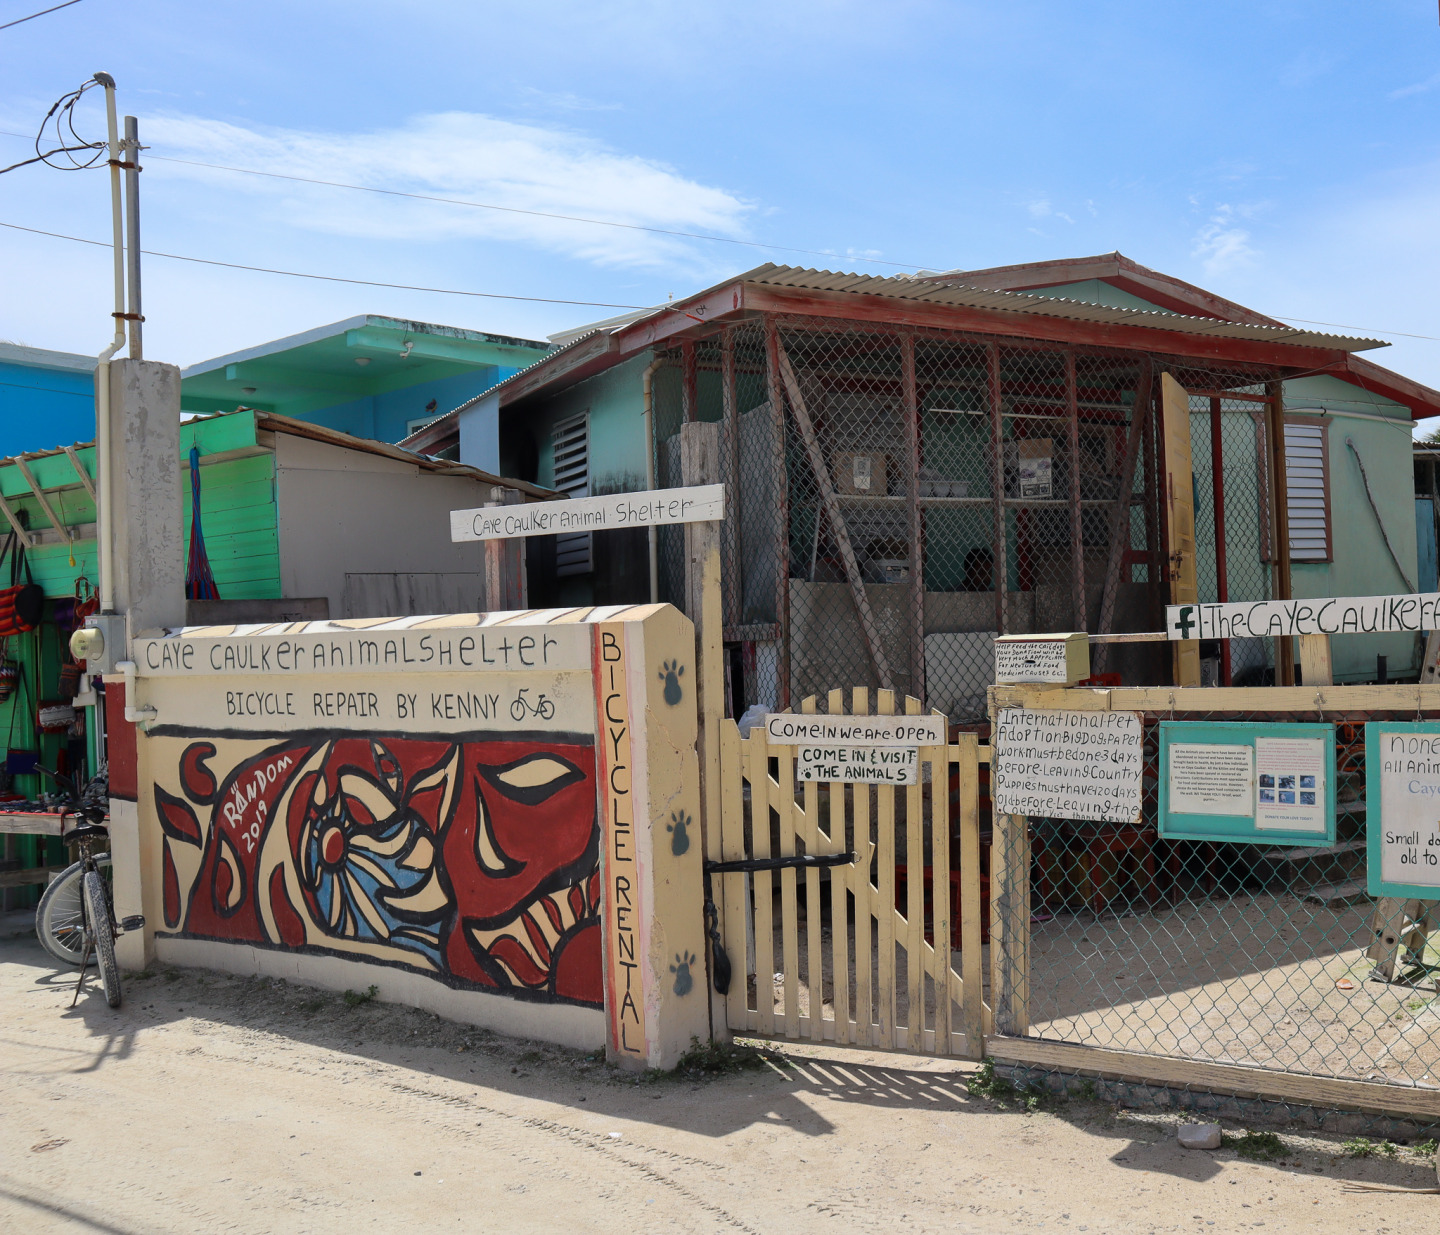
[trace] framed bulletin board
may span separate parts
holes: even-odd
[[[1440,723],[1373,721],[1366,724],[1367,890],[1374,897],[1440,899]]]
[[[1159,834],[1162,838],[1281,845],[1332,845],[1336,840],[1335,726],[1326,724],[1219,722],[1160,722]]]

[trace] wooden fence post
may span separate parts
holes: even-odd
[[[695,665],[698,714],[698,741],[701,810],[700,833],[706,860],[721,861],[721,808],[720,733],[724,694],[721,576],[721,523],[716,521],[685,524],[685,593],[687,614],[694,624],[696,644]],[[720,424],[711,422],[693,422],[682,425],[680,436],[682,483],[687,486],[713,484],[721,481]],[[712,1016],[712,1037],[727,1037],[725,999],[714,991],[713,981],[707,982]]]
[[[503,539],[491,539],[484,542],[485,609],[491,612],[527,609],[526,553],[524,536]],[[525,499],[519,490],[495,486],[490,489],[490,499],[485,503],[486,507],[519,504]]]

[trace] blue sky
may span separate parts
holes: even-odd
[[[810,256],[309,186],[150,160],[142,180],[146,247],[241,263],[405,283],[608,303],[651,304],[769,260],[865,271],[970,268],[1115,250],[1276,316],[1440,337],[1432,290],[1440,283],[1440,27],[1435,0],[1218,0],[1205,4],[1104,0],[659,3],[476,2],[88,0],[0,33],[0,131],[30,134],[53,100],[100,68],[111,72],[152,153],[822,251]],[[364,311],[537,337],[609,314],[605,309],[357,288],[155,260],[146,263],[147,356],[185,364]],[[109,337],[106,252],[0,228],[0,339],[93,354]],[[0,221],[101,239],[108,235],[108,191],[102,171],[65,174],[40,165],[0,176]],[[1397,338],[1374,359],[1440,387],[1440,341]],[[0,23],[44,7],[46,0],[0,0]],[[26,156],[26,140],[0,136],[0,165]]]

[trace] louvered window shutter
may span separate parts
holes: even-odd
[[[1323,421],[1287,419],[1285,425],[1286,489],[1289,528],[1290,556],[1292,562],[1323,562],[1332,560],[1326,429]]]
[[[554,465],[552,486],[574,498],[589,497],[589,411],[559,423],[553,430]],[[556,556],[556,574],[561,577],[585,574],[592,570],[593,534],[588,532],[557,535]]]

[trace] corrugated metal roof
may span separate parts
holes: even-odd
[[[956,284],[952,278],[928,278],[917,275],[876,276],[784,266],[767,263],[678,303],[658,307],[650,313],[629,315],[594,325],[457,408],[432,421],[405,441],[425,442],[446,432],[462,411],[522,380],[533,369],[554,365],[557,359],[599,334],[612,334],[650,316],[675,311],[687,303],[733,283],[878,296],[894,299],[1093,323],[1132,326],[1203,336],[1287,344],[1351,353],[1389,346],[1385,341],[1319,333],[1294,327],[1236,323],[1208,317],[1188,316],[1165,310],[1151,311],[1107,306],[1026,292],[999,291]],[[1016,334],[1024,335],[1023,325],[1017,323]]]
[[[917,276],[873,276],[766,264],[740,276],[736,281],[777,287],[882,296],[887,298],[1105,324],[1136,326],[1209,337],[1254,340],[1353,352],[1388,346],[1384,341],[1326,334],[1285,326],[1276,327],[1229,322],[1207,317],[1105,306],[1026,292],[995,291]]]

